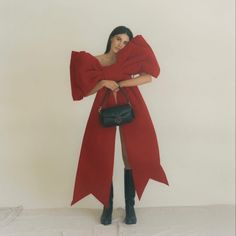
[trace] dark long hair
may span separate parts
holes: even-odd
[[[114,29],[113,30],[110,34],[110,35],[108,39],[106,48],[105,53],[108,53],[110,51],[111,47],[111,38],[116,35],[121,34],[127,34],[129,38],[130,41],[133,37],[133,34],[130,29],[124,26],[119,26]]]

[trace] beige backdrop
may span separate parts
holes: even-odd
[[[137,206],[155,206],[229,204],[234,203],[234,13],[234,0],[228,0],[148,0],[93,1],[89,0],[47,0],[0,0],[0,173],[0,206],[9,206],[22,205],[26,208],[57,207],[65,207],[70,206],[81,143],[86,123],[94,97],[94,95],[79,102],[72,102],[69,77],[70,51],[86,50],[95,55],[103,53],[111,30],[118,25],[126,25],[133,30],[134,35],[142,34],[152,47],[155,52],[161,67],[161,73],[158,79],[149,84],[140,87],[152,117],[159,141],[162,164],[167,174],[170,183],[169,187],[153,181],[149,182],[141,202],[137,202]],[[119,140],[117,135],[114,179],[115,207],[123,207],[123,167]],[[76,207],[102,207],[94,197],[89,196],[81,201]]]

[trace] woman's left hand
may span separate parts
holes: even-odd
[[[117,92],[120,90],[120,85],[118,81],[117,85],[118,83],[118,87],[112,91],[116,93]]]

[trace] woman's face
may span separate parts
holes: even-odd
[[[111,50],[115,53],[116,53],[128,44],[129,40],[129,36],[126,34],[118,34],[114,36],[111,39],[111,47],[110,51]]]

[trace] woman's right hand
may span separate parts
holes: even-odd
[[[119,87],[118,83],[114,81],[110,80],[102,80],[102,84],[104,88],[105,87],[113,91],[118,89]]]

